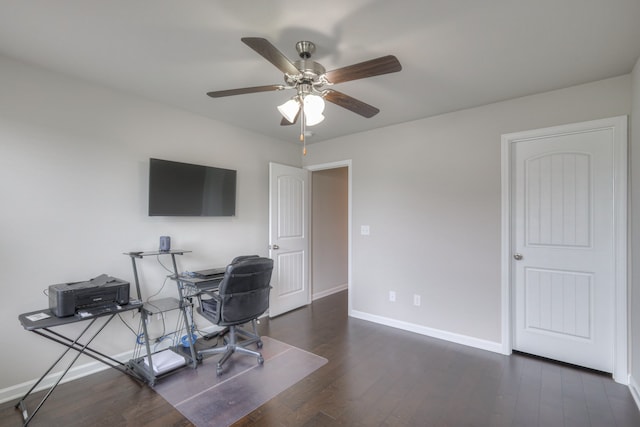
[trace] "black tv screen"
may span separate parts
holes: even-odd
[[[149,172],[149,216],[234,216],[236,201],[236,171],[232,170],[151,158]]]

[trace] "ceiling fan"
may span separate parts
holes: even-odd
[[[403,68],[395,56],[389,55],[329,71],[320,64],[310,59],[315,50],[315,45],[309,41],[299,41],[295,47],[301,59],[292,62],[265,38],[245,37],[240,40],[284,73],[284,84],[267,85],[208,92],[208,96],[215,98],[251,93],[294,89],[296,93],[291,99],[278,107],[283,117],[281,125],[293,125],[302,114],[300,140],[304,143],[305,133],[305,126],[312,126],[321,122],[325,118],[322,114],[325,100],[367,118],[372,117],[378,113],[379,109],[343,93],[330,88],[335,84],[399,71]]]

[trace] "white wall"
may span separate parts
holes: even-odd
[[[498,351],[501,338],[500,261],[501,183],[500,144],[501,134],[594,119],[629,114],[631,105],[631,76],[620,77],[433,117],[312,145],[303,161],[309,165],[352,159],[352,308],[358,316],[437,336],[444,336]],[[370,225],[370,236],[359,235],[360,225]],[[414,293],[420,295],[422,303],[419,308],[412,305]],[[391,303],[388,299],[389,290],[397,291],[397,302]]]
[[[0,281],[0,323],[4,327],[6,349],[0,353],[0,390],[37,378],[63,348],[21,328],[17,314],[47,307],[49,302],[43,292],[50,284],[83,280],[105,273],[133,282],[130,259],[122,252],[157,249],[159,235],[171,235],[173,247],[194,251],[179,258],[179,268],[192,270],[224,264],[238,254],[255,253],[266,255],[268,239],[268,161],[300,165],[299,147],[253,134],[198,116],[166,107],[0,57],[0,262],[2,273]],[[238,170],[237,215],[232,218],[167,218],[147,216],[148,157],[156,157]],[[111,355],[133,350],[135,337],[116,319],[98,340],[96,347]],[[165,272],[152,256],[140,264],[144,298],[161,289]],[[161,292],[162,296],[177,296],[175,284],[169,281]],[[138,320],[127,313],[125,320],[136,329]],[[153,324],[160,329],[161,321]]]
[[[640,58],[632,71],[632,116],[630,122],[630,164],[631,180],[630,185],[631,199],[630,204],[631,214],[629,214],[631,230],[630,274],[631,282],[630,305],[629,311],[631,318],[630,324],[631,350],[630,362],[631,366],[631,386],[638,405],[640,408]]]

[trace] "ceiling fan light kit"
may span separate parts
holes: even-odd
[[[301,59],[292,62],[265,38],[247,37],[240,39],[247,45],[283,72],[285,85],[270,85],[209,92],[206,94],[214,98],[250,93],[294,89],[297,94],[276,109],[283,115],[282,126],[294,124],[301,115],[300,124],[301,128],[300,139],[304,146],[302,154],[306,154],[305,127],[317,125],[324,120],[325,100],[367,118],[372,117],[379,112],[377,108],[330,88],[337,83],[401,71],[402,67],[395,56],[388,55],[327,72],[322,65],[309,59],[315,51],[315,45],[309,41],[299,41],[296,45],[296,49]]]

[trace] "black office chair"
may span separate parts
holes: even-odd
[[[198,295],[199,306],[198,311],[204,318],[220,326],[228,327],[228,333],[224,335],[225,345],[200,351],[198,355],[224,353],[223,357],[218,361],[216,371],[219,376],[222,372],[222,366],[234,352],[257,357],[259,364],[263,364],[264,360],[260,352],[245,347],[256,342],[258,349],[262,348],[262,342],[257,332],[256,319],[268,309],[269,305],[270,281],[273,268],[273,260],[253,255],[237,257],[226,268],[224,277],[220,283],[217,291],[204,291]],[[253,333],[238,326],[251,323],[253,327]],[[244,340],[238,342],[238,335],[243,336]]]

